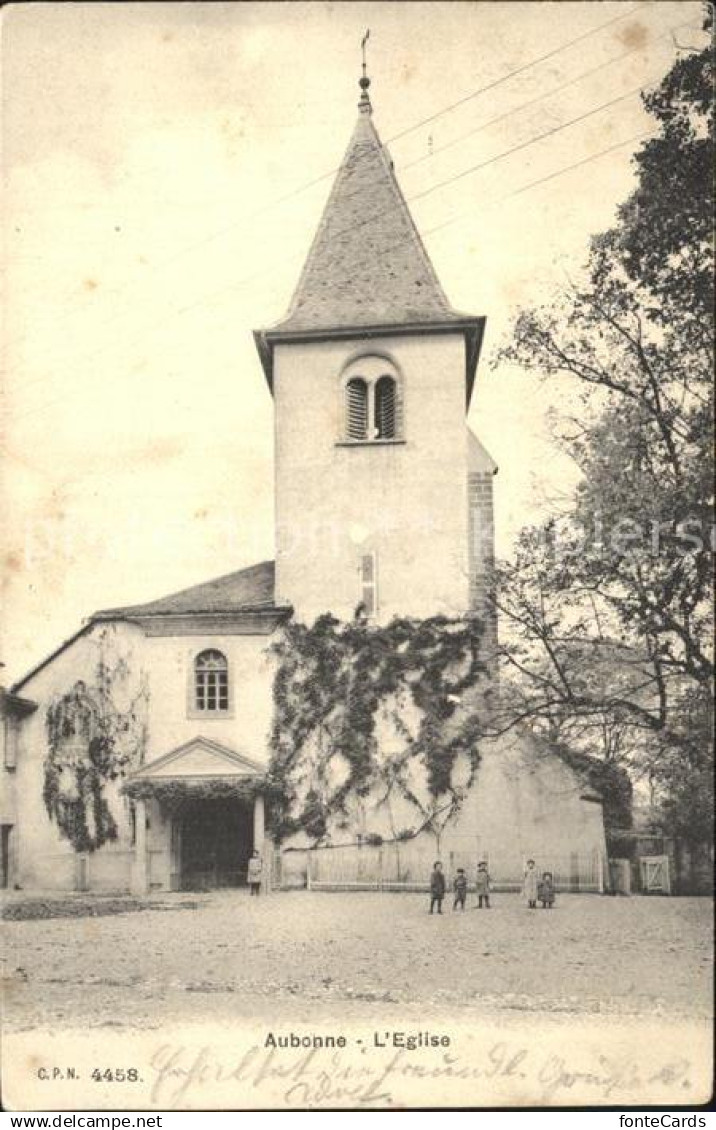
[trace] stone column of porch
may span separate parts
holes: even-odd
[[[132,871],[132,893],[139,896],[146,895],[149,891],[149,858],[147,826],[147,803],[138,799],[135,803],[135,850]]]
[[[258,850],[261,855],[263,863],[262,876],[262,890],[265,894],[269,889],[269,869],[272,861],[267,856],[265,834],[265,807],[263,795],[257,794],[254,800],[253,819],[253,842],[254,850]]]

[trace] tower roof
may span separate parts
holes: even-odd
[[[286,317],[275,328],[285,330],[372,325],[380,322],[398,324],[452,320],[462,318],[450,306],[414,224],[387,153],[382,144],[370,114],[363,111],[359,117],[344,158],[337,175]]]
[[[466,332],[468,401],[484,329],[484,319],[463,314],[452,309],[428,256],[395,175],[392,161],[381,141],[371,116],[371,106],[364,88],[358,121],[339,169],[285,319],[269,329],[255,333],[257,346],[270,386],[273,372],[273,344],[280,341],[343,336],[369,336],[381,332]]]

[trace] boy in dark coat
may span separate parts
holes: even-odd
[[[430,893],[431,897],[430,906],[430,914],[432,914],[435,906],[437,905],[437,913],[442,915],[442,903],[445,893],[446,885],[441,863],[436,861],[430,877]]]
[[[555,893],[552,874],[549,872],[544,872],[538,884],[538,898],[542,905],[542,908],[551,908],[555,900]]]
[[[453,912],[459,907],[464,911],[467,891],[467,878],[463,868],[458,868],[453,886],[454,890]]]

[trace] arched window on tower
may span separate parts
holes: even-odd
[[[396,437],[396,382],[391,376],[381,376],[375,384],[375,438],[384,439],[392,439]]]
[[[204,651],[197,656],[194,663],[195,683],[195,707],[198,711],[215,713],[229,710],[228,664],[225,656],[218,650],[211,649]]]
[[[341,431],[339,442],[368,444],[402,442],[404,425],[403,380],[392,361],[384,356],[367,354],[353,359],[341,375],[339,384],[341,400]]]
[[[360,377],[352,377],[346,385],[346,433],[348,438],[352,440],[366,440],[368,425],[368,387],[366,381]]]

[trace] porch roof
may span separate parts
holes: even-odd
[[[264,778],[267,767],[259,763],[236,750],[203,736],[198,736],[146,763],[129,775],[125,782],[125,791],[131,791],[128,787],[134,782],[184,780],[188,783],[205,780],[228,779],[258,780]]]

